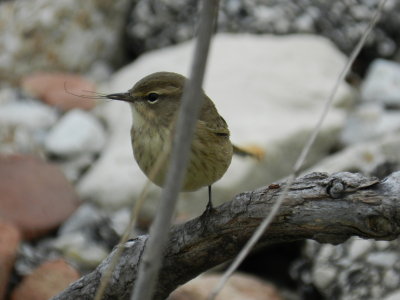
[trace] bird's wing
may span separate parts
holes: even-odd
[[[223,120],[219,120],[214,122],[207,122],[202,120],[198,120],[197,126],[217,136],[225,137],[229,137],[230,133],[225,121],[224,121],[222,117],[219,118]]]

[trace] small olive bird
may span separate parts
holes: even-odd
[[[140,168],[152,182],[159,186],[163,186],[168,166],[171,146],[171,141],[182,96],[186,78],[180,74],[168,72],[158,72],[147,76],[136,83],[128,92],[105,95],[106,98],[128,102],[132,110],[133,122],[131,130],[131,138],[134,156]],[[226,122],[219,114],[212,100],[202,91],[204,99],[195,128],[189,160],[183,184],[182,191],[194,191],[202,187],[208,186],[209,196],[207,211],[212,209],[211,190],[211,185],[222,177],[230,165],[233,152],[243,155],[254,155],[246,150],[233,146],[230,140],[230,133]],[[155,176],[150,175],[157,160],[166,150],[165,159],[159,166]]]

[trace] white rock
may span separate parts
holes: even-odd
[[[321,113],[323,102],[328,96],[346,60],[344,56],[326,39],[309,35],[296,35],[281,37],[266,35],[232,35],[223,34],[215,36],[211,50],[209,65],[205,82],[205,91],[214,101],[220,113],[227,121],[230,127],[233,142],[242,146],[256,145],[266,151],[266,160],[260,163],[247,158],[234,158],[230,168],[222,180],[214,185],[213,200],[217,203],[222,200],[229,200],[235,193],[267,184],[287,174],[291,168],[311,130],[315,126],[317,116]],[[105,120],[109,123],[112,137],[99,161],[92,167],[78,187],[81,197],[110,206],[119,206],[136,198],[142,189],[146,180],[133,158],[130,142],[131,113],[125,103],[107,102],[103,108]],[[189,42],[146,54],[114,75],[109,86],[104,92],[122,92],[131,88],[133,84],[144,76],[157,71],[171,71],[187,74],[191,63],[193,43]],[[309,156],[309,164],[315,162],[325,155],[336,141],[338,132],[342,126],[344,115],[340,109],[334,107],[324,123],[320,137]],[[183,195],[191,200],[179,202],[179,209],[187,209],[188,203],[197,205],[203,211],[208,197],[205,189],[198,192]],[[353,96],[347,84],[342,84],[336,97],[336,102],[349,100]]]
[[[400,64],[395,62],[382,59],[376,59],[370,66],[368,70],[367,75],[361,87],[361,95],[363,100],[381,102],[388,105],[400,106]]]
[[[45,141],[45,146],[48,152],[61,156],[69,157],[89,153],[95,153],[101,150],[105,143],[105,135],[102,127],[99,121],[89,113],[76,109],[67,113],[49,133]]]
[[[312,274],[312,281],[319,289],[323,290],[327,288],[337,276],[338,271],[334,268],[326,265],[321,264],[323,265],[319,265],[313,269]]]
[[[57,114],[55,110],[50,107],[35,101],[13,101],[0,106],[0,126],[17,126],[26,127],[32,131],[40,129],[47,129],[51,127],[57,120]]]
[[[386,251],[388,252],[382,252],[370,253],[367,257],[366,261],[374,265],[378,266],[387,267],[393,267],[394,263],[398,260],[398,255],[396,254],[398,253]]]
[[[371,247],[373,246],[373,242],[372,241],[359,238],[354,238],[351,242],[349,249],[349,253],[348,254],[351,259],[356,259],[368,252]]]
[[[318,254],[317,259],[318,263],[322,264],[327,262],[335,256],[335,251],[338,249],[334,246],[329,244],[324,244],[321,248]]]

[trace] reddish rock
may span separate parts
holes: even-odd
[[[71,266],[61,259],[58,260],[50,261],[44,263],[33,271],[33,272],[22,280],[22,281],[11,294],[11,300],[47,300],[56,295],[67,287],[71,283],[77,280],[80,276],[78,272]]]
[[[216,300],[244,300],[242,299],[251,300],[283,300],[278,291],[272,284],[261,280],[253,276],[237,273],[232,276],[220,293],[216,298]],[[196,278],[175,290],[168,299],[171,300],[207,300],[210,293],[219,282],[221,276],[214,274],[207,274]]]
[[[40,159],[31,156],[11,155],[8,156],[0,156],[0,219],[7,220],[13,223],[20,229],[23,234],[24,238],[30,239],[35,238],[48,232],[56,228],[73,213],[80,203],[74,189],[57,166],[48,163]]]
[[[19,230],[12,224],[4,222],[0,220],[0,299],[4,299],[5,294],[7,290],[7,286],[9,281],[9,276],[14,264],[18,248],[21,238]]]
[[[88,110],[92,109],[96,104],[94,100],[88,99],[71,94],[84,95],[88,95],[92,96],[91,92],[95,90],[95,85],[83,77],[78,75],[63,73],[41,72],[39,73],[34,73],[23,78],[21,84],[24,90],[25,90],[33,96],[38,98],[50,105],[57,107],[65,111],[76,108]]]

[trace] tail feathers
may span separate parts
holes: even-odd
[[[249,156],[250,157],[259,161],[263,160],[265,156],[265,152],[261,147],[255,146],[239,147],[235,145],[233,145],[233,153],[240,156],[245,157]]]

